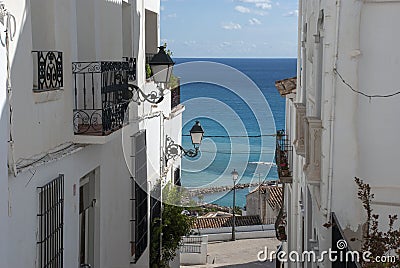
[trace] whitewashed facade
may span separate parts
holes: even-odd
[[[359,251],[363,225],[366,220],[366,214],[357,195],[358,189],[354,181],[354,177],[359,177],[371,185],[375,198],[373,204],[374,213],[380,214],[381,227],[387,228],[387,214],[399,214],[400,210],[399,182],[397,168],[399,146],[397,141],[400,130],[396,120],[400,112],[400,95],[385,98],[367,97],[351,89],[370,95],[387,95],[398,91],[397,79],[400,68],[399,36],[393,34],[399,22],[400,1],[351,1],[299,0],[299,48],[297,86],[296,94],[287,95],[286,109],[287,133],[294,147],[292,165],[293,171],[293,181],[285,184],[285,205],[287,217],[287,242],[284,247],[287,252],[294,251],[313,250],[320,253],[335,246],[336,242],[332,235],[335,224],[339,225],[350,248]],[[333,267],[333,263],[326,259],[323,263],[287,263],[286,267]],[[333,214],[337,219],[336,223]]]
[[[158,105],[129,103],[129,117],[124,124],[114,121],[126,108],[116,107],[109,116],[107,107],[123,99],[120,92],[107,95],[102,91],[111,90],[127,76],[127,72],[113,72],[113,62],[118,62],[125,66],[123,57],[136,58],[136,69],[129,69],[135,77],[128,80],[148,92],[157,90],[157,85],[145,78],[146,53],[157,53],[159,42],[160,1],[156,0],[6,0],[2,2],[11,15],[0,14],[1,39],[5,40],[5,29],[8,17],[15,17],[15,24],[10,19],[9,34],[15,31],[15,37],[10,41],[9,52],[11,94],[7,94],[6,47],[0,45],[0,258],[0,267],[42,267],[53,258],[53,267],[80,267],[84,262],[94,268],[149,267],[150,221],[150,197],[146,197],[145,226],[146,243],[141,244],[140,257],[136,239],[140,236],[136,227],[137,207],[137,192],[134,188],[135,176],[139,173],[149,192],[161,180],[164,185],[179,174],[180,160],[164,162],[166,134],[180,144],[181,136],[183,105],[171,105],[171,91],[167,90],[164,101]],[[52,85],[41,85],[39,55],[48,55],[49,51],[54,53],[53,65],[46,64],[44,70],[50,67],[63,83]],[[94,66],[102,66],[102,62],[112,66],[110,70],[97,69],[75,72],[75,68],[90,63]],[[79,110],[94,118],[96,108],[101,115],[91,121],[91,130],[85,131],[87,121],[77,116]],[[137,148],[145,149],[143,155]]]

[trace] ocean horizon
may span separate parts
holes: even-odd
[[[296,58],[176,58],[175,75],[185,77],[184,67],[194,65],[199,61],[200,71],[205,73],[215,68],[216,75],[221,77],[221,83],[217,83],[205,81],[186,83],[181,84],[181,103],[187,108],[183,114],[183,132],[182,144],[184,148],[192,148],[189,131],[195,120],[199,120],[205,131],[204,139],[200,149],[200,156],[194,159],[182,158],[182,173],[181,178],[182,186],[189,188],[202,188],[233,185],[231,173],[234,168],[239,172],[239,183],[255,183],[259,181],[269,181],[278,179],[276,168],[273,164],[274,160],[276,130],[285,129],[285,99],[280,95],[275,87],[275,81],[296,76]],[[204,194],[204,202],[225,206],[232,206],[232,193],[223,193]],[[237,190],[236,206],[245,207],[246,196],[252,188]],[[204,63],[209,62],[209,68]]]

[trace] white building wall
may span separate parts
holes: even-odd
[[[145,1],[145,9],[149,10],[155,13],[160,14],[160,5],[161,5],[160,1],[152,0],[148,1]]]
[[[290,197],[296,199],[291,203],[289,225],[293,229],[292,222],[300,222],[302,214],[300,208],[295,208],[299,201],[304,205],[305,229],[304,245],[311,248],[310,240],[318,239],[319,251],[328,249],[331,245],[331,230],[322,226],[331,221],[330,213],[335,212],[340,224],[348,238],[361,236],[362,225],[366,218],[360,201],[357,197],[357,188],[353,177],[359,177],[372,186],[372,190],[375,195],[374,212],[381,215],[382,225],[385,229],[387,214],[398,214],[400,210],[399,185],[396,175],[397,147],[396,139],[400,129],[396,123],[396,117],[400,112],[398,103],[399,96],[388,98],[368,98],[355,93],[347,86],[335,72],[339,72],[343,79],[355,89],[370,95],[389,94],[397,91],[396,77],[398,76],[400,54],[398,50],[400,39],[392,34],[394,28],[400,21],[397,15],[400,10],[400,3],[396,1],[300,1],[300,44],[298,63],[301,67],[298,71],[298,84],[297,95],[294,101],[288,100],[287,118],[293,118],[291,106],[293,102],[306,103],[307,116],[321,116],[322,124],[321,168],[320,184],[316,185],[308,184],[303,169],[305,158],[295,154],[294,165],[293,191]],[[294,250],[293,238],[300,246],[302,230],[301,223],[289,234],[289,244]],[[287,124],[289,132],[300,122],[292,121]],[[331,267],[329,262],[325,262],[322,267]],[[318,45],[318,29],[322,45]],[[321,15],[323,9],[323,21],[318,21]],[[288,267],[299,267],[293,263]],[[352,247],[358,246],[349,241]],[[320,105],[322,113],[318,113]]]
[[[160,4],[157,0],[78,1],[48,0],[33,1],[17,0],[5,0],[6,6],[16,18],[17,35],[11,46],[10,56],[12,68],[13,102],[14,115],[12,125],[16,147],[15,159],[29,158],[34,159],[40,154],[46,153],[57,146],[77,140],[73,133],[73,106],[74,94],[71,67],[74,61],[122,60],[122,56],[134,56],[137,60],[137,84],[147,92],[157,90],[155,83],[145,81],[145,9],[156,12],[158,25]],[[78,267],[79,253],[79,180],[91,171],[96,170],[96,181],[98,189],[97,201],[95,207],[97,222],[95,233],[95,258],[94,267],[148,267],[149,253],[148,248],[137,265],[130,265],[131,257],[131,184],[128,159],[131,155],[130,137],[142,129],[147,130],[148,172],[149,183],[151,187],[162,177],[163,168],[161,163],[166,135],[172,136],[176,143],[181,143],[182,113],[184,108],[171,114],[171,100],[170,93],[167,89],[165,99],[158,107],[146,103],[142,105],[131,104],[131,120],[130,125],[105,138],[95,137],[86,137],[86,144],[79,151],[54,161],[23,170],[15,177],[6,173],[7,157],[5,153],[0,155],[1,172],[0,177],[0,237],[5,238],[9,235],[12,239],[0,239],[0,267],[33,267],[37,261],[38,203],[37,187],[44,185],[61,174],[65,174],[64,235],[64,267]],[[34,93],[32,89],[34,79],[32,50],[57,50],[63,52],[64,90],[56,92]],[[0,118],[0,151],[7,152],[8,127],[5,79],[4,48],[0,47]],[[166,118],[156,117],[140,121],[138,116],[146,116],[154,112],[162,112]],[[181,165],[179,158],[170,167],[166,180],[173,179],[173,170]],[[123,19],[128,21],[131,14],[131,27],[122,26]],[[131,40],[122,34],[132,29]],[[157,44],[159,39],[159,24],[156,28]],[[131,10],[122,9],[130,6]]]
[[[130,259],[130,203],[129,199],[130,193],[130,175],[127,169],[115,162],[124,163],[120,139],[116,139],[105,145],[97,145],[89,146],[71,155],[53,163],[41,166],[21,174],[16,178],[10,180],[10,216],[9,220],[10,232],[13,238],[8,241],[8,252],[24,252],[24,254],[9,254],[9,267],[31,267],[37,260],[36,249],[38,226],[37,222],[38,204],[37,206],[38,196],[37,188],[44,185],[61,174],[65,174],[64,233],[64,267],[78,267],[79,209],[79,179],[99,167],[99,175],[98,179],[100,192],[94,209],[100,214],[97,224],[98,237],[94,238],[100,245],[96,258],[96,267],[128,267]],[[110,160],[111,155],[116,162]]]
[[[72,45],[70,31],[64,31],[71,23],[71,15],[68,8],[64,8],[65,3],[61,4],[60,13],[67,13],[56,17],[58,21],[54,26],[54,38],[56,32],[63,31],[63,35],[59,34],[54,43],[43,44],[43,47],[35,47],[35,49],[46,50],[56,50],[63,51],[64,55],[64,91],[59,92],[59,96],[56,100],[37,103],[39,99],[46,99],[47,93],[35,93],[32,91],[33,85],[33,69],[37,66],[33,66],[32,41],[32,36],[42,31],[38,26],[32,34],[31,14],[29,1],[15,0],[17,1],[6,1],[6,4],[15,16],[17,23],[17,34],[14,41],[11,45],[11,49],[10,58],[12,66],[12,71],[11,76],[13,89],[13,101],[16,106],[14,110],[14,117],[13,124],[15,144],[15,159],[26,158],[48,151],[48,150],[73,139],[73,130],[71,126],[72,116],[72,74],[70,71]],[[56,1],[55,4],[66,2],[70,3],[70,1]],[[57,15],[54,11],[59,9],[55,8],[52,15]],[[36,6],[36,2],[31,2]]]

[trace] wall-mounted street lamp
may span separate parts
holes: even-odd
[[[175,62],[171,58],[166,52],[164,46],[159,46],[159,52],[150,60],[149,64],[153,74],[153,81],[158,84],[168,84],[170,80],[173,68]],[[158,91],[153,91],[148,94],[144,93],[142,89],[135,85],[129,84],[128,86],[131,96],[132,97],[128,99],[133,99],[135,102],[140,103],[146,101],[153,104],[158,104],[162,102],[164,98],[164,93],[165,89],[158,85]]]
[[[173,68],[173,67],[175,63],[171,58],[167,53],[166,53],[164,45],[159,47],[159,52],[150,60],[149,64],[153,74],[153,78],[154,82],[159,83],[168,83],[170,80]]]
[[[201,126],[199,121],[196,121],[194,125],[191,129],[190,132],[192,143],[194,147],[194,149],[190,149],[188,150],[184,149],[181,145],[175,143],[171,138],[167,136],[166,145],[166,155],[165,156],[167,160],[173,159],[177,157],[180,157],[185,156],[193,158],[197,156],[199,152],[199,147],[202,141],[204,135],[204,131],[202,127]]]

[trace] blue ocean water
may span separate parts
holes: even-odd
[[[183,114],[183,138],[182,143],[184,148],[192,148],[192,143],[188,134],[195,120],[200,121],[205,131],[205,137],[200,148],[201,155],[194,159],[182,158],[182,185],[190,188],[233,185],[231,173],[234,167],[240,173],[239,183],[254,182],[277,179],[276,167],[270,163],[274,161],[275,137],[268,134],[275,134],[277,129],[285,129],[285,99],[280,96],[275,87],[275,81],[296,76],[296,59],[201,59],[180,58],[175,59],[177,64],[190,63],[201,61],[213,62],[229,66],[241,72],[254,82],[257,87],[250,87],[234,91],[235,86],[229,87],[206,82],[195,82],[181,85],[181,101],[187,109]],[[232,193],[216,193],[204,196],[204,201],[225,206],[232,206]],[[244,207],[246,200],[245,196],[251,189],[237,190],[236,206]],[[234,80],[239,76],[229,70],[226,76],[221,76],[225,80]],[[175,68],[175,75],[184,77],[183,68]],[[243,82],[244,87],[250,83]]]

